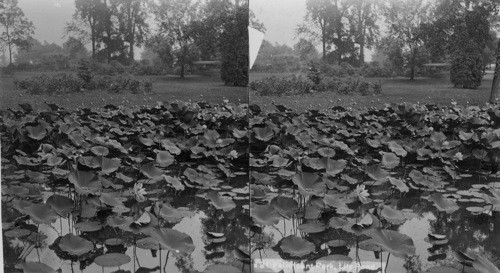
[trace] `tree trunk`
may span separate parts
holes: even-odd
[[[365,31],[366,29],[363,23],[364,23],[363,17],[363,0],[361,0],[359,5],[358,8],[358,35],[359,41],[360,49],[359,62],[359,66],[362,67],[364,63],[364,49]]]
[[[322,29],[322,59],[325,60],[326,56],[326,36],[324,26]]]
[[[129,40],[129,61],[131,65],[134,61],[134,48],[135,22],[135,12],[132,12],[132,2],[128,2],[127,12],[128,14],[128,22]]]
[[[500,38],[497,45],[496,55],[496,59],[494,75],[491,90],[489,102],[492,103],[498,102],[500,98]]]
[[[9,52],[9,65],[12,65],[12,54],[11,43],[9,40],[8,44]]]
[[[7,39],[9,54],[9,65],[12,65],[12,42],[10,36],[8,25],[8,23],[5,25],[6,29]]]
[[[411,68],[410,75],[410,80],[414,80],[415,76],[415,69],[416,63],[415,65],[416,59],[416,55],[417,51],[415,47],[412,51],[411,63],[409,64],[411,65],[410,70]]]
[[[95,47],[96,41],[94,40],[96,40],[94,32],[94,30],[92,30],[92,34],[90,35],[92,35],[91,40],[92,38],[92,58],[95,58],[96,52],[96,45]]]
[[[181,65],[180,78],[184,78],[185,72],[185,67],[184,63],[181,63]]]

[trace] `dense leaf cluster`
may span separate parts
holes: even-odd
[[[79,260],[81,270],[93,262],[101,266],[118,266],[129,262],[131,258],[114,250],[133,245],[146,249],[163,249],[189,255],[196,248],[190,235],[171,228],[185,218],[192,217],[200,204],[191,201],[189,208],[176,206],[171,198],[195,200],[194,194],[203,194],[196,198],[206,199],[205,206],[215,206],[208,211],[224,210],[224,216],[202,221],[225,223],[236,226],[227,235],[242,238],[240,221],[233,218],[244,209],[233,200],[245,200],[249,190],[230,191],[238,187],[232,178],[247,173],[248,163],[248,129],[247,106],[227,103],[213,106],[203,102],[195,103],[174,102],[170,103],[159,103],[157,107],[133,109],[108,105],[102,109],[79,109],[71,112],[48,103],[50,110],[36,113],[30,105],[23,104],[20,111],[9,110],[1,113],[0,126],[2,148],[2,197],[5,226],[4,230],[8,238],[21,237],[37,247],[46,247],[44,232],[30,223],[52,225],[60,234],[50,247],[61,259]],[[65,233],[54,224],[61,217],[67,218],[80,234]],[[237,246],[227,245],[229,249],[241,246],[239,239],[232,239]],[[223,234],[216,236],[220,243],[226,240]],[[30,263],[21,263],[15,267],[31,267]],[[103,244],[107,245],[108,252],[103,255]],[[6,269],[15,261],[10,260],[6,262]],[[213,239],[208,238],[207,246]],[[43,262],[38,266],[47,266]]]
[[[277,229],[285,223],[293,222],[302,234],[300,238],[294,235],[281,238],[277,245],[271,246],[257,240],[253,242],[254,249],[271,248],[284,259],[304,259],[309,260],[328,259],[352,261],[347,255],[349,242],[359,248],[370,251],[386,251],[398,257],[407,257],[417,254],[412,237],[395,230],[408,220],[417,216],[412,208],[405,207],[400,197],[403,193],[409,198],[416,198],[434,206],[437,211],[452,214],[459,210],[465,213],[486,214],[486,221],[494,221],[491,211],[500,212],[500,192],[497,183],[474,185],[461,185],[460,180],[467,172],[496,173],[500,164],[500,115],[499,106],[476,107],[391,104],[382,109],[349,109],[335,107],[326,112],[311,110],[298,114],[281,105],[276,105],[278,112],[261,113],[259,107],[251,106],[250,125],[251,156],[250,160],[252,193],[251,215],[253,224],[259,226],[270,226]],[[446,236],[429,236],[429,242],[443,245],[448,243]],[[481,204],[465,208],[472,197]],[[255,234],[266,236],[265,231],[254,229]],[[322,244],[327,244],[331,250],[322,248]],[[340,236],[342,240],[331,240]]]

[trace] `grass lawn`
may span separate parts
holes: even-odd
[[[68,109],[75,109],[79,107],[86,107],[90,108],[101,107],[108,104],[121,105],[129,107],[140,106],[144,105],[153,106],[158,102],[179,100],[184,101],[195,101],[204,100],[212,104],[220,104],[225,99],[235,103],[248,103],[248,93],[246,87],[225,86],[220,79],[219,73],[215,73],[202,75],[190,75],[181,80],[178,76],[169,75],[165,76],[137,76],[136,78],[140,80],[150,78],[153,80],[153,92],[145,94],[133,94],[129,93],[117,94],[100,91],[87,91],[82,93],[63,95],[30,95],[20,90],[16,90],[13,83],[13,79],[24,79],[40,73],[41,72],[16,72],[14,76],[10,77],[0,76],[0,109],[15,108],[20,103],[29,103],[36,109],[45,109],[44,99],[50,103],[54,103]],[[56,74],[56,72],[46,72],[45,74]]]
[[[454,101],[462,105],[483,105],[488,101],[492,82],[492,74],[489,73],[484,77],[481,85],[477,90],[453,88],[448,77],[438,78],[418,78],[411,82],[408,78],[369,78],[369,80],[381,80],[383,83],[383,90],[381,95],[375,96],[347,95],[341,95],[334,93],[325,92],[309,94],[300,96],[257,96],[254,91],[249,91],[250,103],[258,104],[264,110],[275,110],[272,104],[273,100],[276,104],[282,104],[292,109],[300,111],[308,109],[315,109],[322,110],[337,106],[357,108],[368,107],[384,107],[384,103],[400,103],[404,102],[413,103],[433,103],[447,105]],[[263,73],[250,73],[250,81],[272,75]],[[277,76],[282,76],[286,74],[274,74]]]

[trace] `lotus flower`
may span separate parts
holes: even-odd
[[[366,189],[364,184],[360,185],[358,185],[355,190],[355,193],[356,195],[363,204],[367,204],[369,202],[368,199],[368,198],[370,195]]]
[[[232,150],[229,154],[229,157],[234,158],[234,159],[238,157],[238,154],[236,150]]]
[[[457,161],[463,160],[463,154],[461,152],[457,152],[454,156],[454,159],[459,160]]]
[[[135,197],[138,202],[142,202],[146,200],[146,197],[143,195],[147,194],[146,190],[143,187],[143,183],[139,182],[134,185],[133,192]]]

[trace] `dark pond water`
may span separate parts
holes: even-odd
[[[249,272],[249,265],[241,261],[241,250],[248,253],[248,229],[249,225],[248,196],[248,176],[241,170],[238,176],[227,179],[217,187],[210,190],[188,190],[179,194],[158,183],[144,185],[148,201],[139,203],[131,198],[125,198],[124,205],[132,211],[123,215],[132,214],[134,210],[146,210],[159,199],[179,211],[168,214],[170,223],[163,223],[167,227],[185,233],[192,239],[194,250],[188,254],[160,248],[158,244],[140,244],[140,239],[148,236],[127,231],[127,227],[110,226],[108,220],[114,215],[110,209],[98,210],[92,219],[100,223],[100,228],[96,231],[83,232],[74,225],[82,220],[78,212],[72,212],[67,218],[59,217],[51,224],[37,224],[11,206],[12,196],[6,194],[2,195],[2,216],[4,230],[14,230],[20,233],[3,233],[4,267],[5,272],[23,272],[15,268],[23,256],[26,262],[41,262],[55,269],[60,269],[64,272],[203,272],[212,265],[219,264],[231,265],[243,272]],[[9,174],[9,166],[4,164],[2,183],[2,193],[9,192],[6,187],[21,186],[31,191],[26,195],[39,196],[44,203],[55,193],[65,196],[69,196],[77,203],[85,202],[62,188],[51,189],[40,187],[31,187],[21,178],[20,171]],[[61,250],[59,246],[62,237],[69,234],[77,235],[89,241],[94,245],[91,251],[78,257],[69,255]],[[129,263],[120,266],[102,267],[94,262],[94,258],[106,253],[122,253],[131,258]],[[231,196],[236,206],[228,211],[218,210],[207,200],[206,194],[216,189],[221,196]],[[221,233],[222,237],[214,238],[208,233]],[[106,243],[120,238],[120,243]],[[22,230],[27,230],[25,234]]]
[[[363,234],[355,234],[350,228],[333,228],[328,213],[324,212],[324,207],[317,207],[323,215],[316,219],[314,212],[308,213],[308,209],[317,206],[318,202],[305,199],[296,192],[281,189],[276,192],[266,194],[265,200],[271,200],[277,196],[294,198],[299,204],[299,212],[289,219],[281,218],[277,224],[265,226],[262,231],[253,229],[252,240],[254,272],[425,272],[435,267],[456,268],[456,271],[429,271],[433,272],[461,272],[462,268],[455,255],[455,251],[461,251],[465,253],[480,252],[498,267],[500,263],[500,212],[491,210],[491,206],[487,206],[481,198],[481,189],[487,186],[499,188],[498,178],[476,174],[472,176],[468,175],[445,187],[442,194],[455,200],[459,206],[456,211],[449,213],[437,209],[431,201],[427,200],[430,192],[411,192],[405,195],[384,190],[384,186],[379,186],[379,192],[373,196],[375,203],[385,203],[404,212],[404,219],[398,219],[394,215],[395,224],[385,225],[385,228],[397,231],[410,237],[414,243],[416,250],[414,255],[407,257],[397,257],[386,252],[374,251],[373,244],[364,243],[369,237]],[[291,235],[296,236],[314,244],[311,253],[299,258],[290,256],[282,250],[284,239]],[[349,206],[353,210],[345,212],[345,219],[360,217],[367,209],[377,205],[368,204],[357,207]],[[327,225],[319,230],[301,229],[300,225],[307,223],[318,223]],[[439,241],[429,240],[429,233],[442,235],[447,239]],[[467,266],[464,272],[479,272]],[[305,214],[301,213],[305,209]]]

